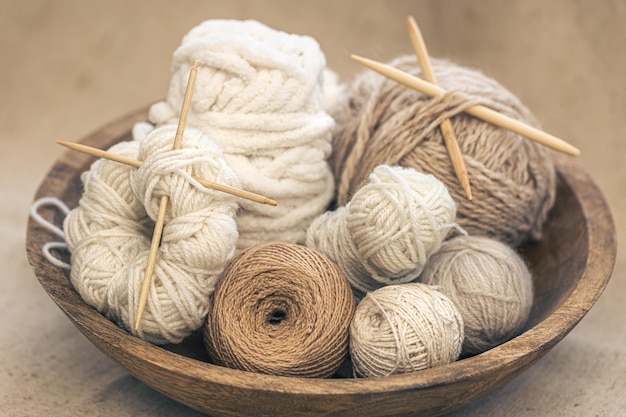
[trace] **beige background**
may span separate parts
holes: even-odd
[[[1,186],[0,225],[2,232],[0,294],[0,416],[199,416],[140,383],[90,345],[45,294],[31,272],[25,257],[24,237],[28,208],[39,182],[62,151],[53,141],[78,139],[107,122],[164,96],[168,85],[170,57],[185,32],[205,18],[253,18],[281,30],[317,37],[331,66],[346,79],[361,69],[349,60],[349,53],[357,53],[383,61],[411,50],[404,24],[405,15],[413,14],[421,26],[431,54],[478,67],[518,94],[543,122],[546,129],[582,149],[581,161],[604,191],[613,212],[620,240],[626,238],[626,163],[626,2],[622,0],[591,1],[539,0],[508,2],[494,0],[365,2],[333,0],[303,3],[294,1],[141,1],[0,0],[0,182]],[[611,283],[597,304],[573,332],[536,365],[509,384],[452,416],[620,416],[626,414],[626,322],[624,318],[626,295],[626,257],[620,251]]]

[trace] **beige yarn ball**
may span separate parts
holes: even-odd
[[[445,184],[457,205],[457,223],[471,235],[489,235],[515,247],[527,239],[540,239],[542,226],[554,201],[556,190],[555,169],[548,149],[512,132],[495,126],[463,113],[464,109],[474,104],[482,104],[515,119],[536,126],[537,122],[528,109],[512,94],[495,81],[477,71],[441,60],[433,60],[432,65],[439,85],[450,93],[431,98],[367,70],[357,77],[347,90],[343,103],[338,103],[331,113],[337,123],[333,136],[333,154],[330,161],[338,188],[337,205],[344,206],[364,183],[374,167],[383,164],[411,167],[420,172],[433,175]],[[446,117],[451,119],[467,168],[474,198],[468,202],[455,174],[438,126]],[[389,64],[398,69],[422,77],[414,56],[396,58]]]
[[[503,343],[518,334],[528,319],[533,300],[533,291],[531,274],[523,260],[514,250],[498,241],[489,238],[472,236],[458,236],[444,243],[439,252],[430,258],[421,276],[421,281],[426,284],[438,286],[439,290],[455,302],[462,315],[465,326],[465,339],[463,345],[463,353],[467,355],[477,354]]]
[[[304,377],[329,377],[337,370],[348,354],[348,338],[349,326],[354,310],[354,299],[347,281],[336,265],[317,252],[300,245],[282,243],[264,243],[245,249],[228,263],[214,295],[212,305],[208,315],[204,335],[205,344],[211,358],[218,364],[232,368],[267,374]]]
[[[446,364],[455,361],[461,352],[463,337],[463,321],[461,315],[452,301],[432,287],[418,282],[383,287],[367,294],[357,307],[350,328],[350,352],[354,370],[357,375],[366,377],[385,376],[421,370]]]

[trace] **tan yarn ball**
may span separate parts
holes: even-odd
[[[419,283],[390,285],[368,293],[358,305],[350,329],[350,352],[354,370],[357,375],[365,377],[385,376],[416,371],[446,364],[455,361],[461,352],[463,337],[463,321],[460,313],[450,299],[430,286]]]
[[[444,243],[439,251],[429,259],[421,276],[421,281],[427,284],[436,286],[456,304],[462,315],[465,327],[465,339],[463,345],[463,353],[469,355],[481,353],[506,341],[518,334],[528,319],[533,301],[533,291],[531,274],[522,258],[511,248],[493,239],[473,236],[459,236]]]
[[[433,70],[440,86],[447,90],[447,94],[431,98],[368,70],[357,77],[348,89],[343,101],[338,103],[332,112],[337,123],[333,138],[333,152],[331,163],[338,189],[337,204],[342,207],[362,185],[374,167],[383,164],[411,167],[420,172],[433,175],[445,184],[457,205],[457,223],[471,235],[487,235],[516,247],[527,239],[540,239],[543,222],[554,201],[556,184],[554,164],[548,149],[512,132],[495,126],[463,113],[464,109],[474,104],[482,104],[506,115],[534,126],[538,124],[528,109],[512,94],[495,81],[479,72],[443,60],[432,60]],[[467,200],[453,169],[439,127],[441,121],[447,118],[451,119],[467,168],[474,198],[471,202]],[[396,58],[389,64],[403,71],[422,77],[414,56]]]
[[[283,243],[266,243],[247,248],[229,262],[214,295],[204,334],[204,341],[210,356],[216,364],[253,372],[286,376],[311,377],[330,377],[337,370],[347,355],[349,326],[354,310],[354,299],[349,285],[337,266],[319,253],[299,245]]]

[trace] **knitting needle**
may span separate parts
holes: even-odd
[[[441,124],[440,127],[449,156],[454,170],[460,182],[468,200],[473,200],[467,170],[457,140],[452,123],[449,119],[444,119]],[[430,61],[426,45],[421,32],[415,20],[412,16],[408,16],[406,21],[411,41],[425,80],[436,85],[437,83]]]
[[[110,160],[138,168],[142,165],[143,162],[129,157],[114,154],[106,151],[81,144],[73,143],[62,141],[57,141],[57,144],[79,152]],[[264,196],[211,181],[200,178],[192,175],[192,177],[202,185],[208,188],[220,191],[239,197],[255,202],[274,206],[278,205],[275,201]]]
[[[536,142],[551,148],[557,151],[576,156],[580,155],[580,150],[561,139],[546,132],[540,130],[481,105],[477,104],[472,106],[465,110],[465,112],[485,121],[506,129],[510,130]],[[385,64],[356,55],[351,55],[352,59],[388,78],[431,97],[446,93],[446,90],[412,75]]]
[[[137,331],[145,308],[155,266],[159,246],[163,230],[167,208],[169,201],[169,197],[164,194],[161,198],[157,217],[151,243],[146,267],[142,284],[134,329]],[[175,150],[180,148],[187,117],[189,105],[198,69],[198,61],[194,61],[190,71],[189,77],[178,124],[173,147]]]

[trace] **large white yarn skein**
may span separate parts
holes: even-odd
[[[321,215],[312,223],[307,232],[307,246],[324,254],[337,263],[344,272],[358,297],[385,285],[410,282],[417,278],[428,258],[438,250],[449,231],[454,225],[456,206],[444,185],[431,175],[426,175],[409,168],[380,165],[370,175],[367,184],[357,191],[347,205]]]
[[[188,125],[202,130],[222,147],[227,161],[239,175],[244,189],[270,197],[279,203],[276,208],[240,200],[243,209],[237,219],[240,236],[237,246],[242,249],[261,242],[276,241],[303,244],[307,228],[315,217],[325,211],[334,191],[334,180],[326,160],[331,152],[331,132],[335,121],[323,110],[327,104],[324,88],[330,89],[328,80],[324,82],[325,58],[314,38],[276,31],[256,21],[208,20],[190,30],[173,56],[171,81],[166,101],[156,103],[150,110],[149,118],[156,126],[177,121],[182,103],[189,69],[193,60],[199,60],[200,66],[188,117]]]
[[[201,325],[209,307],[209,297],[215,288],[216,279],[226,262],[234,253],[238,234],[234,218],[237,206],[232,196],[204,188],[193,179],[191,175],[239,188],[239,178],[224,160],[220,148],[199,130],[186,128],[180,150],[172,150],[176,129],[176,125],[168,125],[152,131],[144,140],[118,143],[109,152],[145,161],[139,169],[106,160],[98,160],[81,176],[84,192],[77,207],[69,213],[64,222],[65,237],[71,254],[71,282],[84,300],[116,323],[151,343],[177,343]],[[134,327],[141,287],[160,199],[164,194],[170,197],[164,230],[146,306],[138,331]]]

